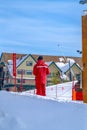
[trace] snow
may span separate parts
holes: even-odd
[[[56,62],[56,64],[60,69],[65,66],[65,63],[61,62]]]
[[[87,10],[83,10],[83,16],[87,15]]]
[[[72,101],[71,97],[69,100],[65,97],[67,97],[67,93],[65,93],[65,95],[62,99],[62,96],[56,98],[51,95],[52,93],[54,96],[54,91],[53,92],[48,89],[50,89],[48,86],[47,91],[47,96],[45,97],[33,94],[28,92],[16,93],[14,92],[0,91],[0,130],[87,130],[87,104],[84,103],[80,101]],[[51,86],[52,90],[55,90],[55,86]],[[67,86],[67,82],[64,86],[64,87]],[[62,86],[62,85],[58,87],[61,88]],[[72,90],[69,90],[68,93],[69,95],[69,92]],[[58,90],[59,92],[59,89]]]
[[[71,58],[67,58],[67,62],[74,63],[75,63],[75,60]]]

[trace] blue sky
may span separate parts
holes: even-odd
[[[82,34],[81,21],[81,17],[83,12],[86,8],[87,4],[83,5],[79,5],[79,0],[1,0],[0,5],[0,53],[4,52],[19,53],[32,54],[53,55],[75,56],[80,56],[77,52],[76,50],[82,50],[82,39],[81,32]]]

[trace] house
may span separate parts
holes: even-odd
[[[55,62],[51,61],[52,62],[46,62],[48,65],[50,70],[50,74],[48,76],[49,80],[48,81],[48,85],[51,84],[51,85],[54,84],[60,83],[61,81],[62,70],[57,66]]]
[[[13,53],[2,53],[1,56],[1,62],[4,62],[6,66],[4,68],[5,72],[4,79],[4,87],[7,88],[7,87],[14,88],[15,83],[19,91],[20,88],[28,90],[26,89],[33,89],[35,86],[35,78],[32,72],[33,71],[33,67],[36,62],[39,55],[29,54],[16,54],[16,79],[15,81],[15,76],[13,74]],[[61,82],[62,73],[63,74],[67,75],[68,78],[69,76],[68,77],[69,69],[69,68],[65,70],[62,65],[62,69],[60,65],[59,67],[57,63],[56,65],[56,61],[58,63],[60,63],[60,60],[61,56],[57,57],[59,56],[51,56],[43,55],[44,59],[44,60],[49,67],[50,71],[50,75],[48,75],[47,80],[47,85],[55,84],[56,83]],[[77,65],[76,63],[70,67],[71,69],[72,70],[76,72],[77,70],[78,72],[79,73],[81,69],[80,65]],[[81,62],[81,58],[72,57],[74,58],[72,59],[79,61],[80,64]],[[63,63],[61,63],[65,65],[67,64]],[[79,72],[78,70],[79,67]]]
[[[57,64],[58,68],[59,66],[62,72],[62,77],[60,78],[64,79],[64,78],[69,81],[72,81],[74,77],[74,80],[79,80],[82,74],[82,70],[78,63],[74,62],[76,61],[70,58],[68,58],[66,63],[60,62],[58,63],[57,61],[56,66]],[[61,65],[60,66],[60,64],[61,64]]]
[[[14,87],[15,84],[19,92],[21,87],[22,90],[27,89],[25,90],[29,89],[33,89],[35,86],[35,78],[32,72],[33,71],[33,67],[36,62],[32,55],[31,54],[27,55],[22,55],[24,56],[20,55],[17,55],[16,64],[16,76],[14,76],[13,71],[13,55],[11,54],[9,55],[8,53],[9,56],[8,57],[10,56],[10,60],[9,57],[7,60],[5,56],[2,56],[1,61],[5,62],[6,66],[5,73],[4,83],[4,87],[6,88],[10,87],[11,91]]]

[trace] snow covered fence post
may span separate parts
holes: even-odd
[[[57,97],[57,84],[56,86],[56,99]]]

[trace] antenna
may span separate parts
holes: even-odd
[[[56,45],[60,48],[60,51],[65,62],[67,61],[67,59],[63,52],[63,49],[62,49],[60,44]]]

